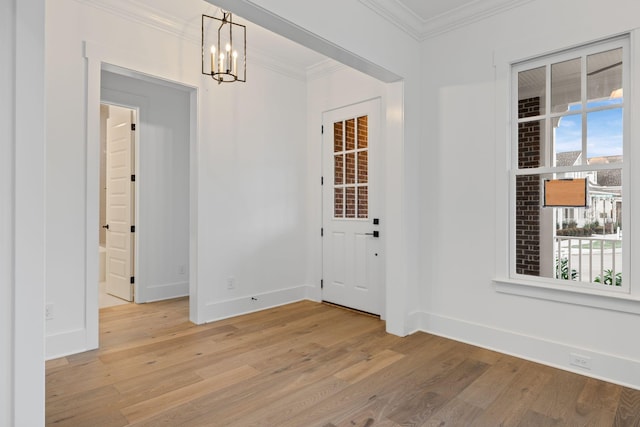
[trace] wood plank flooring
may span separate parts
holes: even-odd
[[[385,333],[384,321],[337,307],[305,301],[200,326],[189,323],[187,298],[149,304],[111,307],[100,310],[100,349],[46,362],[46,425],[59,426],[293,426],[348,427],[452,426],[640,426],[640,392],[420,332],[402,339]]]

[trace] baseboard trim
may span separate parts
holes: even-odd
[[[419,326],[417,330],[473,345],[578,374],[636,389],[640,389],[640,361],[586,349],[505,330],[430,313],[420,312],[411,314],[412,322]],[[591,369],[580,368],[571,364],[573,358],[570,354],[577,354],[590,359]]]
[[[313,286],[308,285],[296,286],[298,287],[287,288],[269,292],[245,296],[227,300],[212,302],[205,305],[203,316],[204,322],[207,323],[232,317],[259,311],[299,301],[304,300],[313,300],[312,296]]]
[[[180,282],[146,286],[140,293],[144,300],[136,301],[138,303],[146,303],[170,299],[182,297],[189,295],[189,282],[186,281]]]
[[[424,331],[423,327],[424,323],[423,317],[425,313],[419,311],[415,311],[408,314],[406,318],[405,325],[405,336],[412,334],[419,331]]]
[[[79,329],[47,336],[45,338],[45,360],[49,360],[91,350],[91,348],[88,348],[87,333],[87,329]]]

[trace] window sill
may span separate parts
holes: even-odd
[[[553,286],[544,283],[515,279],[497,279],[493,279],[496,292],[571,304],[597,308],[634,314],[640,314],[640,300],[628,294],[604,292],[573,288]]]

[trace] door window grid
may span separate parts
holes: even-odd
[[[334,218],[361,219],[368,219],[368,116],[361,116],[356,118],[352,118],[334,123]]]

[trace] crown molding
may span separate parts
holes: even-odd
[[[347,66],[332,59],[328,58],[327,59],[309,67],[307,69],[306,77],[308,81],[316,80],[320,78],[337,72],[343,69],[348,68]]]
[[[201,33],[200,20],[196,26],[191,22],[179,19],[162,11],[157,8],[151,7],[137,0],[111,0],[107,1],[101,0],[74,0],[78,3],[104,11],[120,18],[128,20],[171,35],[197,46],[201,44]],[[297,80],[306,81],[307,77],[307,70],[302,67],[289,63],[282,58],[277,58],[260,51],[248,49],[247,56],[251,62],[264,68]],[[205,10],[202,13],[211,13]]]
[[[398,0],[358,0],[364,5],[368,7],[418,41],[422,41],[490,17],[523,5],[535,0],[475,0],[469,3],[425,20],[418,16]]]
[[[418,41],[423,41],[422,28],[425,22],[419,16],[405,6],[404,4],[397,0],[358,0],[364,5],[369,8],[388,21]]]
[[[151,7],[137,0],[76,0],[76,2],[104,11],[119,17],[169,34],[195,44],[200,44],[201,31],[199,24],[196,28],[187,21],[180,20],[156,8]]]

